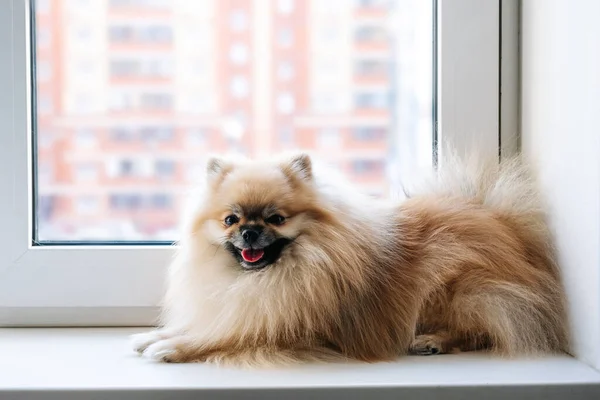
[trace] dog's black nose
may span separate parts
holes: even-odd
[[[248,245],[250,245],[254,243],[258,240],[260,233],[261,232],[257,229],[253,228],[242,229],[242,236]]]

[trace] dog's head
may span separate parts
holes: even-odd
[[[295,241],[320,219],[321,213],[316,205],[316,191],[314,190],[311,160],[307,155],[300,154],[280,162],[270,163],[251,162],[239,163],[213,158],[207,163],[208,191],[204,227],[204,231],[210,242],[223,247],[233,256],[244,270],[257,271],[290,257],[294,247],[299,245]]]

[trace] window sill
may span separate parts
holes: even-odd
[[[487,399],[516,398],[572,399],[585,398],[600,398],[600,373],[575,359],[565,356],[546,357],[542,359],[501,360],[485,354],[464,354],[433,357],[405,357],[394,363],[294,366],[267,371],[227,369],[205,364],[156,364],[134,355],[128,347],[128,335],[143,330],[139,328],[65,328],[59,329],[27,328],[21,329],[0,329],[0,399],[46,399],[97,398],[100,393],[103,399],[194,398],[201,394],[205,398],[313,398],[317,397],[336,398],[411,398],[420,399],[435,398],[441,395],[455,398],[476,396],[484,393]]]

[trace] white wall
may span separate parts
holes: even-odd
[[[521,20],[522,38],[522,108],[521,115],[522,147],[524,154],[532,159],[538,170],[552,213],[552,222],[556,232],[565,285],[568,294],[575,356],[600,370],[600,60],[600,0],[523,0]]]

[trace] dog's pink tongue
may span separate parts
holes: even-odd
[[[264,254],[264,250],[260,249],[254,249],[248,248],[242,250],[241,254],[244,260],[248,262],[254,262],[258,261],[262,258]]]

